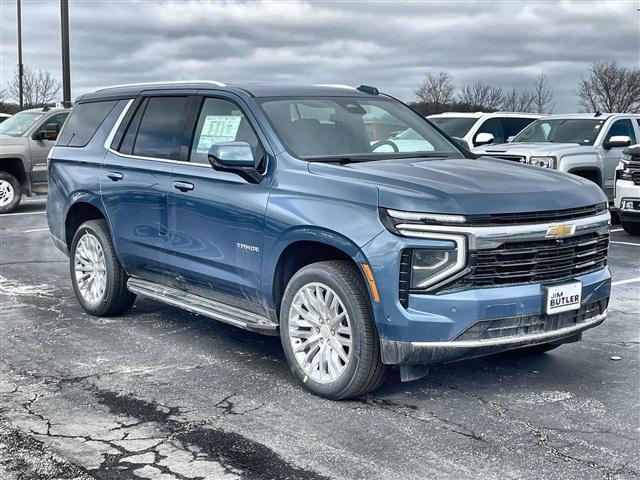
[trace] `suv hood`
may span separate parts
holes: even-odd
[[[25,137],[21,136],[15,136],[3,134],[0,134],[0,148],[1,148],[6,145],[20,145],[25,143]]]
[[[556,156],[564,154],[566,152],[584,148],[593,149],[593,146],[587,146],[576,143],[562,143],[546,142],[544,143],[510,143],[487,146],[480,149],[474,149],[474,153],[482,155],[483,154],[489,155],[494,154],[503,154],[527,156],[538,156],[551,155]]]
[[[309,163],[309,171],[314,174],[335,176],[339,178],[370,183],[379,188],[379,206],[401,210],[422,212],[471,214],[528,212],[572,208],[606,202],[606,197],[596,184],[572,175],[508,161],[485,157],[481,159],[418,159],[384,160],[340,165],[321,163]]]

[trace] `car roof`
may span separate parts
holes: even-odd
[[[221,82],[210,80],[198,80],[194,81],[156,82],[111,86],[103,88],[80,97],[75,102],[79,103],[114,98],[132,98],[146,91],[153,90],[171,90],[190,89],[203,90],[210,89],[237,92],[242,91],[254,97],[296,97],[319,96],[344,96],[371,97],[371,95],[363,92],[354,87],[346,85],[280,85],[252,83],[227,85]]]
[[[578,113],[574,114],[565,114],[547,115],[542,118],[547,119],[586,119],[601,120],[605,120],[612,117],[621,116],[628,116],[640,118],[640,114],[609,113]]]
[[[18,113],[26,112],[33,113],[49,113],[56,112],[69,111],[70,109],[63,108],[59,107],[37,107],[39,108],[26,109],[19,112]]]
[[[539,114],[520,112],[505,112],[499,111],[497,112],[446,112],[439,114],[430,115],[426,118],[445,118],[449,117],[468,118],[474,118],[478,119],[488,117],[508,117],[529,118],[536,119],[541,117],[544,115]]]
[[[0,113],[0,116],[3,117],[9,117],[13,115],[5,113],[4,113]]]

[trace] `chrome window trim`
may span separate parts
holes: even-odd
[[[610,225],[610,215],[608,211],[599,215],[560,222],[553,222],[537,224],[474,227],[466,226],[453,226],[410,224],[399,224],[395,227],[403,236],[411,238],[429,238],[430,233],[464,234],[468,237],[469,246],[471,250],[496,248],[505,242],[510,241],[542,240],[549,239],[546,235],[549,228],[562,224],[575,225],[576,229],[571,237],[584,233],[595,231],[604,233],[608,232]]]

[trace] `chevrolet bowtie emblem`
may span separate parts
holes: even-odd
[[[564,238],[572,235],[575,233],[576,227],[575,225],[567,224],[558,224],[548,228],[546,234],[546,238]]]

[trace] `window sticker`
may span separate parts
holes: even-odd
[[[196,151],[199,153],[208,153],[209,149],[213,144],[222,142],[233,141],[236,139],[237,133],[242,119],[241,115],[235,116],[207,115],[204,121]]]

